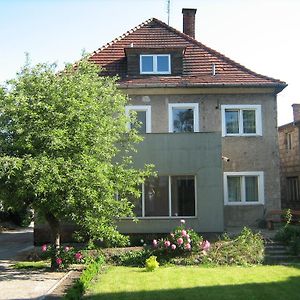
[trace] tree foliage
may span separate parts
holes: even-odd
[[[0,191],[2,201],[15,206],[25,205],[32,208],[38,213],[44,216],[51,226],[53,233],[59,234],[59,227],[61,220],[73,220],[91,239],[103,239],[113,244],[127,241],[117,232],[116,219],[126,216],[133,216],[132,205],[128,200],[129,195],[139,195],[138,187],[151,172],[149,165],[140,170],[133,167],[130,154],[141,139],[135,130],[128,131],[126,124],[129,121],[125,114],[125,106],[128,98],[118,90],[115,78],[99,76],[101,70],[83,58],[75,67],[68,64],[63,72],[57,73],[56,65],[40,64],[34,67],[25,65],[15,79],[7,82],[0,90]]]

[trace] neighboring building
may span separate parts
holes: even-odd
[[[138,148],[135,160],[137,166],[141,166],[145,163],[154,163],[159,174],[158,178],[148,180],[142,187],[142,198],[135,200],[136,212],[140,220],[136,225],[129,220],[122,220],[119,225],[120,232],[130,233],[170,232],[180,218],[185,218],[189,226],[200,232],[222,232],[224,227],[231,226],[254,225],[257,220],[263,218],[265,211],[280,208],[280,185],[276,95],[287,86],[284,82],[258,74],[231,60],[223,55],[195,40],[195,17],[196,9],[183,9],[184,34],[154,18],[148,20],[91,54],[90,60],[102,66],[106,70],[102,73],[109,76],[119,75],[119,88],[130,96],[130,105],[125,109],[136,111],[138,118],[143,124],[140,130],[145,134],[145,139]],[[221,160],[222,154],[231,160],[227,162]]]
[[[278,128],[279,142],[280,159],[281,179],[281,204],[282,208],[300,209],[300,192],[299,188],[300,170],[300,145],[299,141],[300,131],[300,104],[292,104],[293,109],[294,121],[290,123],[283,125]]]

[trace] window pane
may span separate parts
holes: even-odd
[[[133,210],[134,214],[138,217],[141,217],[142,216],[142,192],[141,194],[139,198],[138,198],[131,196],[128,197],[128,199],[134,206]],[[142,187],[141,185],[140,188],[141,193],[142,191]]]
[[[246,202],[257,202],[259,201],[258,196],[258,177],[256,176],[245,176],[245,180],[246,198]]]
[[[243,133],[256,133],[256,129],[255,114],[255,110],[243,110]]]
[[[169,56],[157,56],[157,71],[160,72],[169,72]]]
[[[142,56],[141,61],[142,59],[142,72],[153,72],[153,56]]]
[[[172,203],[171,201],[172,212],[172,216],[195,216],[195,189],[194,176],[171,176],[171,195]]]
[[[161,176],[159,177],[152,177],[145,181],[144,187],[145,197],[145,216],[169,216],[169,180],[168,176]]]
[[[299,192],[299,184],[298,177],[287,177],[287,199],[289,202],[300,201]]]
[[[174,108],[172,109],[173,127],[173,132],[194,132],[194,114],[193,109],[182,109]]]
[[[235,176],[229,176],[227,177],[228,191],[228,201],[231,202],[241,202],[241,177]]]
[[[237,110],[226,110],[225,113],[226,131],[226,133],[231,134],[238,134],[239,132],[239,111]]]
[[[136,125],[131,123],[131,128],[135,128],[140,134],[145,134],[146,132],[146,111],[136,111],[136,119],[138,124],[139,125],[135,126]]]

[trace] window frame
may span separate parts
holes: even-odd
[[[145,216],[145,185],[143,182],[142,187],[142,216],[136,216],[137,219],[186,219],[190,219],[197,218],[197,184],[196,175],[192,174],[178,174],[168,175],[160,174],[157,176],[167,176],[168,178],[168,188],[169,192],[168,203],[169,207],[168,211],[169,215],[167,216]],[[174,176],[191,176],[194,178],[194,182],[195,202],[195,215],[193,216],[172,216],[172,212],[171,185],[171,177],[173,177]],[[122,219],[132,219],[132,217],[126,217]]]
[[[262,171],[248,171],[246,172],[224,172],[223,176],[224,192],[224,205],[229,206],[235,206],[256,205],[264,205],[264,172]],[[230,176],[236,177],[240,177],[242,178],[241,183],[241,202],[230,202],[228,199],[228,184],[227,177],[231,177]],[[245,177],[248,176],[256,176],[258,179],[258,201],[246,202],[246,196]]]
[[[151,105],[127,105],[129,106],[125,106],[125,113],[127,117],[130,117],[130,111],[145,111],[146,113],[146,134],[149,133],[151,133],[152,124],[151,123]],[[127,124],[127,127],[130,131],[131,127],[131,123],[129,121]]]
[[[200,132],[199,131],[199,104],[197,103],[169,103],[168,106],[168,117],[169,123],[168,125],[169,133],[176,133],[173,129],[173,114],[172,112],[173,108],[188,109],[193,109],[194,119],[193,121],[194,131],[190,133]],[[183,133],[187,133],[189,132],[185,132]]]
[[[221,105],[222,128],[222,137],[229,136],[262,136],[262,122],[261,105],[235,105],[227,104],[225,105]],[[238,111],[239,115],[239,132],[237,133],[227,133],[226,124],[226,110],[234,110]],[[256,133],[244,133],[243,122],[243,111],[246,110],[254,110],[255,112]]]
[[[144,75],[151,74],[171,74],[171,55],[169,54],[140,54],[140,74],[146,74]],[[157,58],[162,56],[164,57],[168,57],[168,71],[158,71],[157,68]],[[152,57],[153,59],[153,71],[147,71],[143,72],[142,69],[142,58],[144,57]]]

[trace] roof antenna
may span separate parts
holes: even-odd
[[[170,18],[170,0],[167,0],[167,9],[168,19],[168,23],[167,23],[169,26]]]

